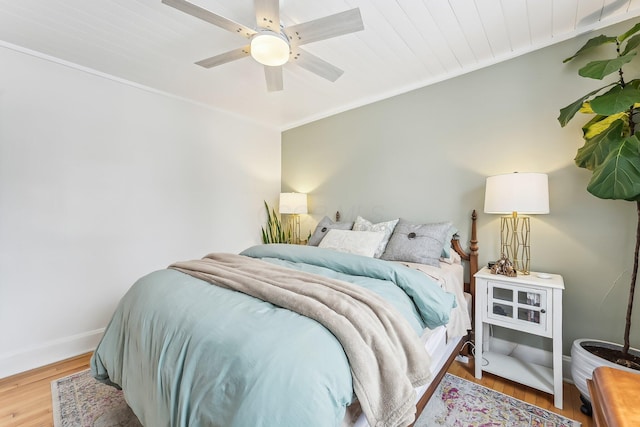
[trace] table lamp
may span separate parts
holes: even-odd
[[[288,225],[291,232],[291,243],[297,244],[301,244],[300,233],[300,214],[307,214],[307,194],[301,193],[290,192],[288,193],[280,193],[279,210],[280,214],[284,214],[289,215]]]
[[[501,253],[513,262],[515,269],[525,275],[530,273],[530,222],[528,216],[519,216],[519,214],[549,214],[548,175],[541,173],[521,173],[515,172],[513,173],[490,176],[486,180],[484,213],[493,214],[510,214],[501,218]]]

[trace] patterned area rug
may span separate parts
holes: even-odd
[[[456,427],[578,427],[582,424],[546,410],[447,373],[417,421],[414,427],[434,427],[439,426]]]
[[[113,387],[100,383],[92,377],[88,369],[52,382],[52,391],[54,427],[142,427],[138,420],[126,403],[122,392]]]
[[[558,415],[447,373],[414,427],[579,427],[580,423]],[[54,420],[54,427],[141,427],[140,423],[127,405],[121,391],[98,382],[91,376],[90,371],[86,370],[52,382],[52,389]]]

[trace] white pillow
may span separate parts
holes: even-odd
[[[375,252],[374,257],[379,258],[384,252],[388,242],[399,220],[399,219],[379,223],[375,224],[359,216],[358,216],[353,226],[353,230],[360,231],[367,231],[384,232],[384,236],[381,242]]]
[[[332,249],[337,251],[372,257],[384,237],[384,232],[366,231],[356,231],[348,230],[330,229],[325,236],[320,242],[319,247],[322,248]]]
[[[461,264],[462,262],[461,256],[456,252],[452,249],[450,252],[450,256],[448,257],[440,257],[440,261],[449,264]]]

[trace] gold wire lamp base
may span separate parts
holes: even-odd
[[[501,251],[508,259],[512,261],[514,268],[519,272],[525,275],[530,274],[530,218],[526,216],[518,216],[515,211],[511,216],[505,216],[501,217]]]
[[[288,222],[285,231],[287,243],[296,244],[301,244],[300,231],[300,214],[307,214],[307,194],[290,192],[288,193],[280,193],[280,197],[279,210],[280,214],[288,215]]]
[[[289,243],[296,244],[301,244],[300,231],[301,227],[300,226],[300,214],[289,214],[288,225],[291,237],[291,242]]]

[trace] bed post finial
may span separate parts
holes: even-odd
[[[474,275],[479,269],[478,258],[478,254],[479,246],[478,246],[476,221],[477,219],[477,213],[475,209],[474,209],[471,216],[472,222],[472,226],[470,244],[469,250],[470,250],[469,264],[471,272],[470,279],[470,291],[475,299],[475,279]]]
[[[470,250],[472,254],[477,256],[479,247],[478,248],[477,233],[476,225],[477,215],[476,210],[474,209],[471,216],[472,220],[472,226],[470,244]]]

